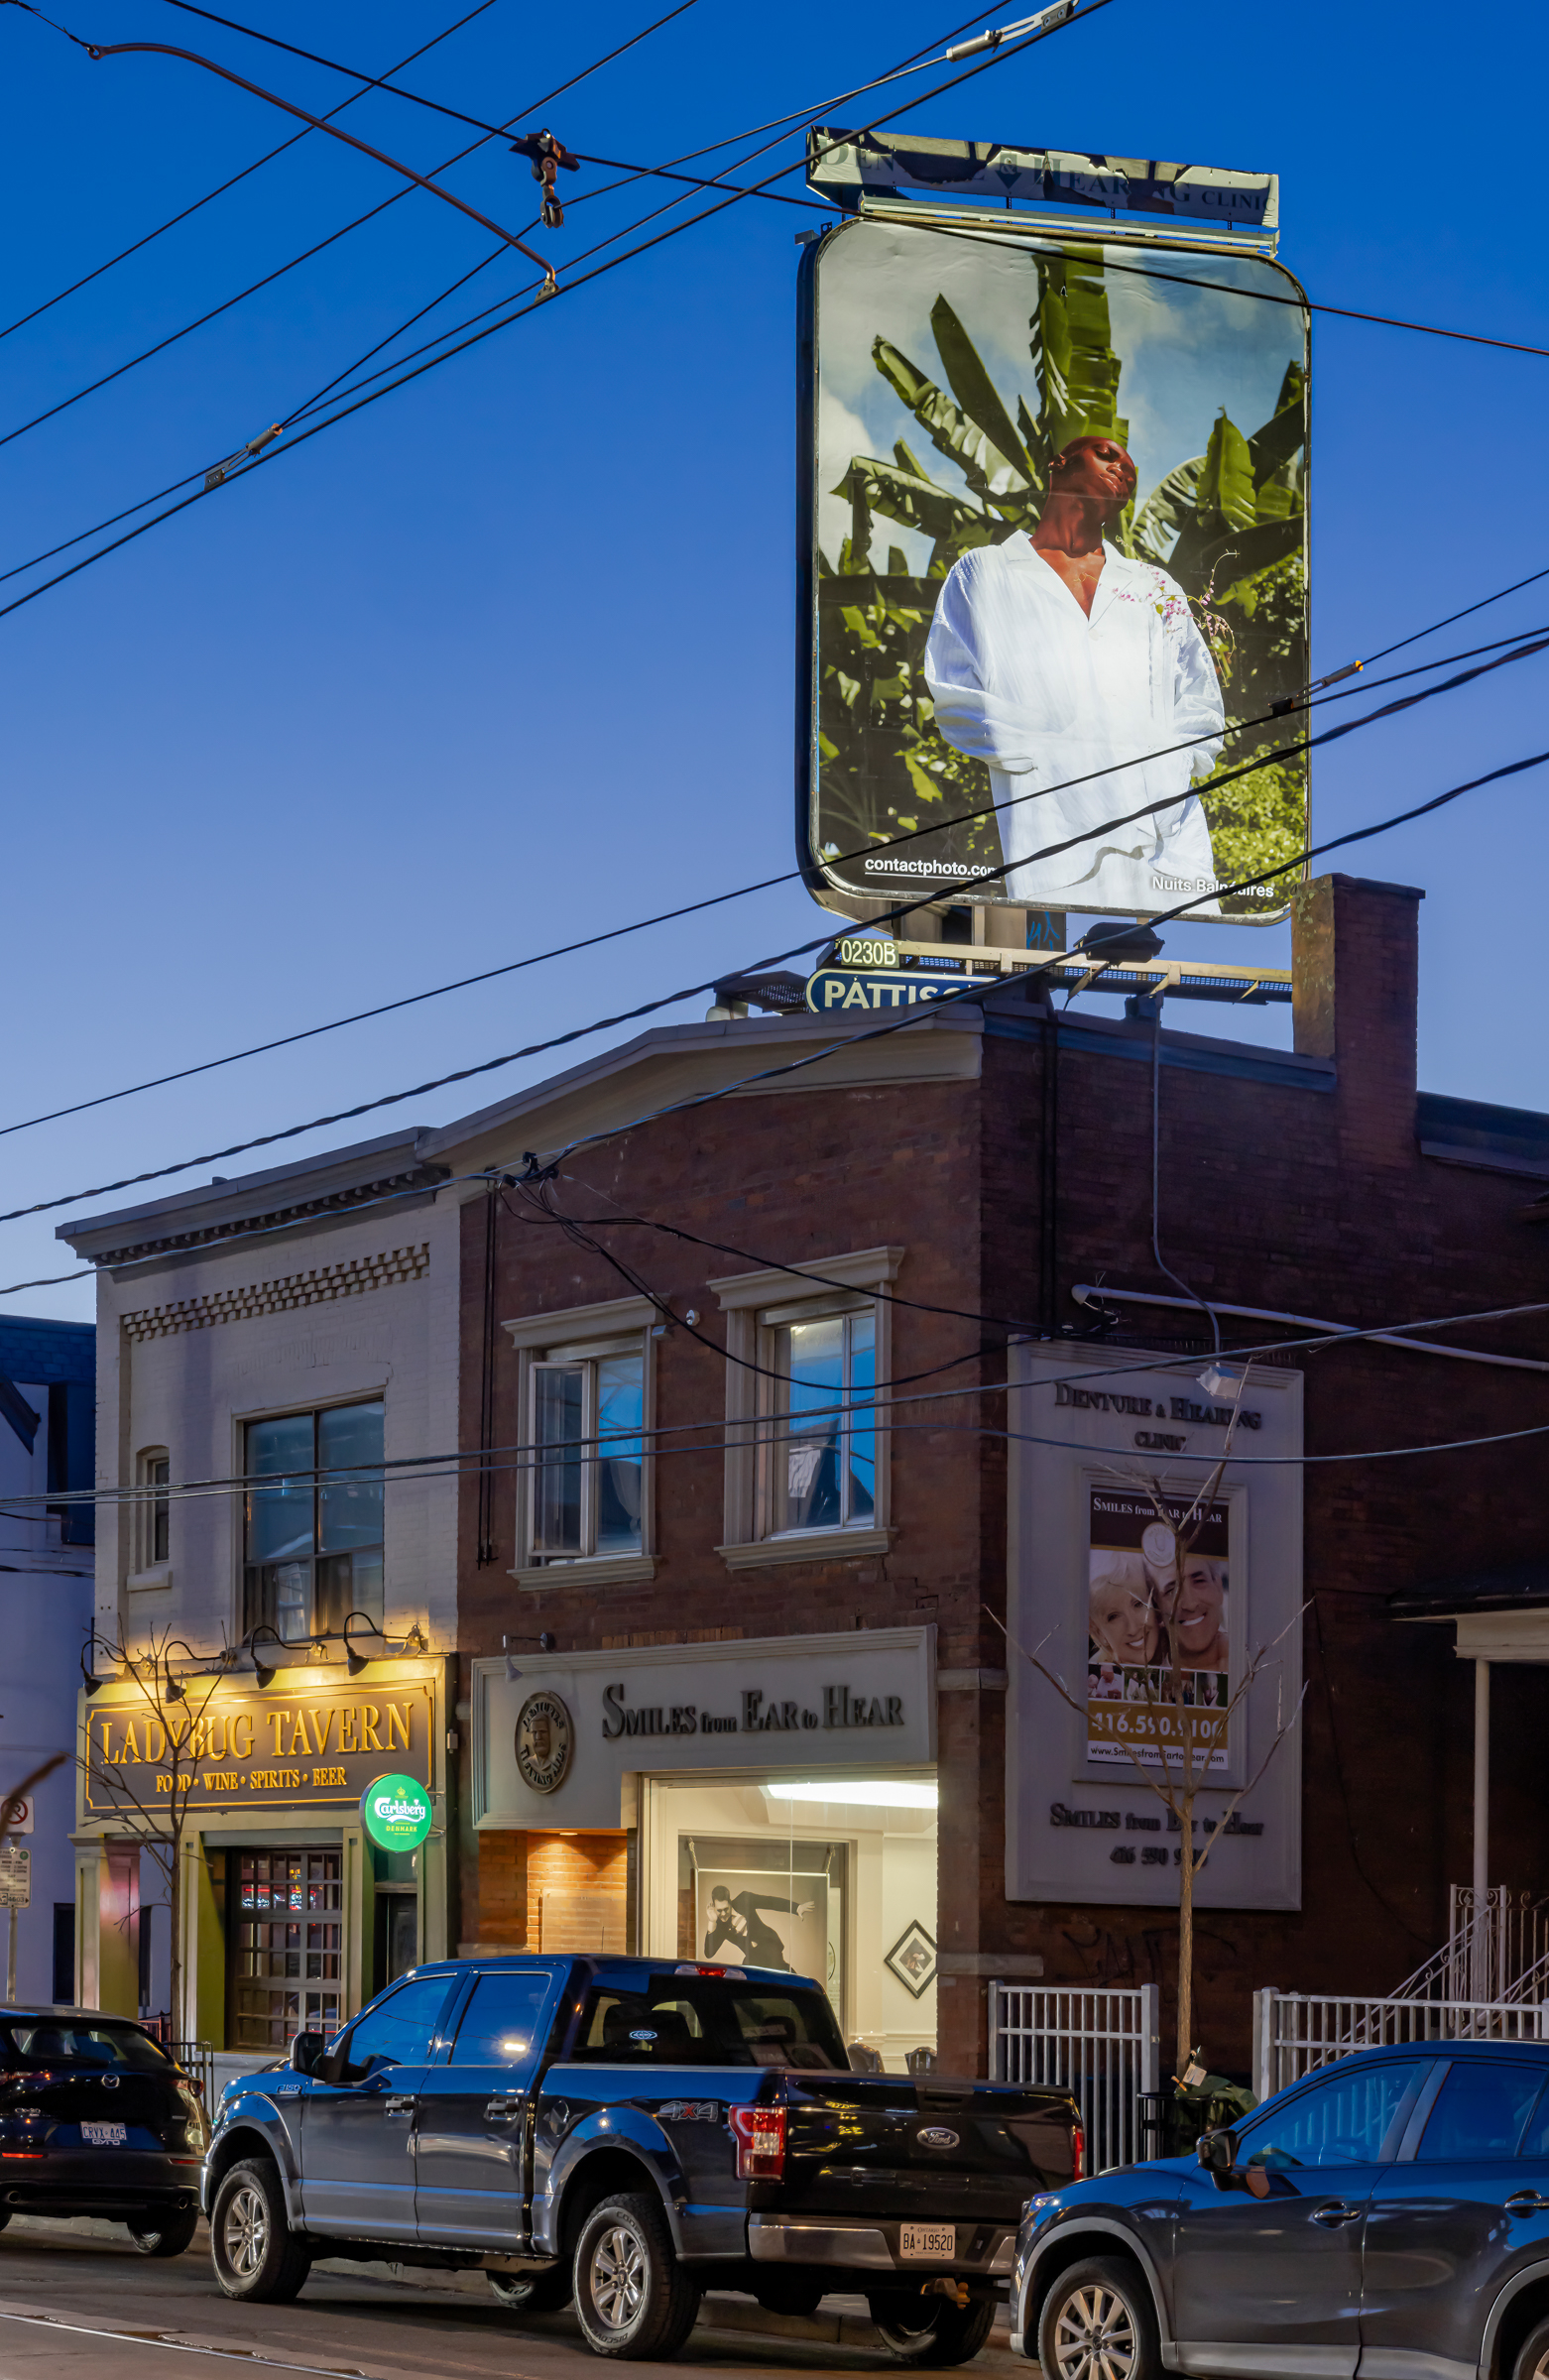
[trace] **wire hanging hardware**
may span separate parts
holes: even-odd
[[[542,190],[540,221],[545,229],[557,229],[564,225],[564,212],[555,187],[557,170],[578,171],[580,162],[545,126],[535,134],[526,135],[510,144],[512,153],[529,158],[533,178],[540,183]]]
[[[244,461],[256,457],[276,439],[284,434],[283,424],[273,423],[264,431],[222,461],[210,467],[204,474],[204,491],[208,492],[223,483],[230,473]]]

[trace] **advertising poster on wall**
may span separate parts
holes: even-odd
[[[696,1954],[718,1963],[774,1968],[827,1981],[829,1939],[826,1878],[821,1875],[704,1866],[695,1869]]]
[[[1307,319],[1297,283],[1267,257],[1063,240],[980,218],[985,229],[847,220],[808,252],[803,289],[810,352],[802,498],[809,716],[797,833],[810,887],[837,906],[950,890],[951,897],[1140,917],[1192,900],[1194,917],[1264,923],[1284,913],[1292,877],[1259,878],[1306,843],[1306,760],[1268,757],[1287,738],[1283,719],[1232,733],[1307,684]]]
[[[1087,1595],[1087,1757],[1093,1762],[1181,1766],[1186,1745],[1209,1773],[1226,1772],[1229,1757],[1225,1717],[1230,1697],[1229,1578],[1229,1509],[1224,1501],[1205,1504],[1196,1514],[1190,1500],[1161,1497],[1165,1521],[1148,1493],[1096,1486],[1090,1490]],[[1180,1558],[1178,1533],[1191,1540]]]

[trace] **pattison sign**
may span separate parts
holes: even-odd
[[[105,1694],[84,1707],[85,1811],[99,1815],[129,1809],[151,1811],[174,1800],[195,1809],[350,1804],[387,1770],[429,1788],[434,1686],[428,1681],[246,1689],[218,1686],[205,1702],[203,1682],[189,1679],[186,1703],[153,1703],[130,1686],[109,1706]]]

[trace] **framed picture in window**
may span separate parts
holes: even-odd
[[[695,1956],[719,1963],[773,1968],[814,1978],[826,1987],[829,1969],[828,1881],[823,1874],[698,1866],[695,1870]]]
[[[885,1964],[917,2001],[935,1979],[937,1968],[937,1946],[931,1934],[917,1920],[910,1922],[885,1958]]]

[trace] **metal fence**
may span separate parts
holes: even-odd
[[[1157,2090],[1159,2079],[1159,1991],[1154,1984],[1128,1988],[1087,1988],[1029,1985],[993,1980],[989,1984],[990,2067],[995,2080],[1049,2084],[1070,2090],[1081,2108],[1086,2142],[1086,2171],[1097,2174],[1132,2162],[1152,2151],[1140,2131],[1140,2094]]]
[[[1357,2051],[1410,2042],[1457,2039],[1549,2040],[1549,2006],[1483,2000],[1289,1994],[1266,1986],[1253,1994],[1253,2089],[1261,2101],[1320,2066]]]
[[[188,2075],[195,2083],[207,2108],[212,2107],[214,2096],[214,2051],[210,2042],[179,2040],[173,2037],[170,2019],[163,2017],[140,2018],[140,2024]]]

